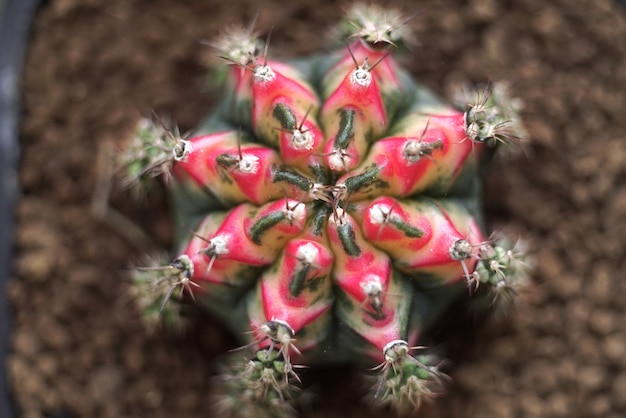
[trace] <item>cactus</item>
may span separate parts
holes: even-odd
[[[375,375],[370,399],[404,413],[418,408],[423,401],[441,392],[447,377],[439,366],[441,360],[418,345],[445,311],[463,299],[474,299],[491,308],[507,309],[528,274],[525,253],[508,239],[486,236],[480,210],[480,173],[496,147],[513,146],[525,137],[518,119],[519,106],[500,83],[480,89],[460,109],[447,104],[411,78],[393,55],[410,39],[404,16],[372,6],[354,5],[336,31],[337,40],[346,41],[333,52],[285,62],[271,59],[269,41],[261,42],[252,30],[233,28],[212,44],[221,58],[227,94],[191,135],[185,138],[168,130],[163,122],[143,120],[124,157],[128,184],[143,186],[151,178],[164,174],[174,202],[177,242],[174,258],[136,270],[134,293],[147,324],[183,325],[186,307],[195,305],[210,312],[242,340],[242,350],[233,354],[239,361],[223,371],[220,404],[227,414],[242,416],[291,416],[299,393],[301,366],[352,363]]]

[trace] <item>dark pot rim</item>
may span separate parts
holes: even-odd
[[[31,22],[39,0],[0,0],[0,62],[0,360],[0,418],[8,418],[14,416],[6,370],[6,360],[9,347],[9,337],[11,329],[11,320],[9,302],[6,293],[11,270],[12,247],[13,239],[14,207],[18,194],[17,170],[19,146],[18,130],[19,108],[19,83],[23,58]]]

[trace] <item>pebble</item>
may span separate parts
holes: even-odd
[[[14,331],[12,345],[13,343],[13,350],[25,358],[32,359],[41,352],[41,339],[39,338],[39,334],[27,328],[19,328]]]
[[[609,361],[620,364],[626,370],[626,337],[623,332],[619,332],[606,337],[602,345],[604,354]]]
[[[571,417],[575,410],[573,403],[576,400],[567,394],[560,391],[556,391],[546,399],[546,410],[543,412],[544,416],[569,418]]]
[[[145,348],[138,339],[132,339],[128,341],[124,348],[123,355],[125,367],[129,372],[133,373],[137,373],[144,368],[145,364],[145,356],[144,352]]]
[[[72,339],[67,328],[55,321],[55,319],[47,316],[43,316],[38,319],[38,323],[36,325],[36,330],[44,342],[47,345],[54,350],[61,351],[69,345]]]
[[[612,381],[612,387],[611,391],[613,403],[615,409],[626,410],[626,371],[622,370]]]
[[[604,367],[597,366],[591,365],[585,365],[587,366],[580,367],[578,375],[579,386],[586,392],[591,393],[600,390],[606,386],[609,382],[606,370]]]
[[[541,359],[526,363],[522,368],[520,378],[524,385],[535,388],[537,395],[544,396],[552,392],[560,384],[559,377],[556,373],[546,373],[553,365],[553,360],[549,359]]]
[[[598,417],[607,417],[611,411],[612,408],[610,396],[604,394],[600,394],[591,398],[586,404],[586,410],[589,416]]]
[[[122,389],[122,383],[124,379],[124,375],[119,366],[111,364],[107,364],[98,367],[89,377],[86,390],[89,397],[93,402],[99,405],[102,405],[107,403],[114,399],[118,398],[120,390]]]
[[[596,304],[602,306],[608,303],[613,298],[613,270],[609,264],[605,262],[597,262],[593,264],[591,279],[587,286],[587,297]]]
[[[52,381],[53,381],[55,377],[59,370],[59,363],[55,355],[51,353],[47,352],[42,353],[38,354],[34,361],[36,367],[43,377]]]
[[[605,336],[616,330],[618,317],[615,311],[607,309],[597,308],[592,311],[589,320],[589,326],[592,331],[601,335]]]
[[[38,250],[33,250],[21,255],[17,259],[17,274],[24,280],[34,283],[41,283],[50,279],[56,266],[56,256],[53,251],[46,249],[40,249]]]

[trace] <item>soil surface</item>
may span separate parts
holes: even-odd
[[[23,418],[62,417],[212,417],[210,376],[213,358],[233,347],[233,340],[215,323],[205,319],[183,337],[146,334],[125,294],[126,267],[156,248],[167,249],[172,233],[163,196],[156,192],[139,208],[122,191],[111,191],[111,207],[136,222],[153,244],[118,222],[105,221],[95,205],[108,164],[107,156],[127,135],[139,116],[153,110],[174,120],[183,131],[192,128],[217,97],[207,84],[207,61],[212,52],[199,41],[213,38],[226,23],[248,22],[257,7],[260,12],[257,27],[267,31],[273,24],[272,51],[285,56],[315,51],[328,44],[324,34],[342,11],[329,1],[282,1],[50,0],[41,7],[35,22],[23,80],[22,161],[20,175],[23,193],[18,209],[17,250],[10,293],[15,313],[15,326],[8,366],[17,405]],[[497,159],[487,181],[487,217],[492,226],[528,238],[536,265],[531,286],[516,314],[502,321],[475,324],[480,337],[465,346],[452,373],[453,380],[447,396],[422,409],[421,417],[507,418],[592,417],[626,417],[626,279],[626,116],[626,15],[617,2],[608,0],[449,1],[421,2],[414,23],[419,40],[408,58],[408,67],[422,82],[445,96],[462,81],[508,80],[525,105],[525,121],[532,139],[524,154]],[[306,417],[383,416],[358,402],[359,391],[349,371],[331,373],[319,384],[322,394]]]

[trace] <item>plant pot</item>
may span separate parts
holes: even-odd
[[[11,319],[6,292],[10,273],[13,231],[13,210],[18,191],[17,176],[18,138],[17,130],[19,113],[18,91],[22,60],[28,36],[28,29],[38,0],[0,0],[0,61],[0,253],[0,358],[4,360],[8,349],[8,342],[11,329]],[[0,362],[0,417],[9,417],[13,416],[5,369],[5,361]]]

